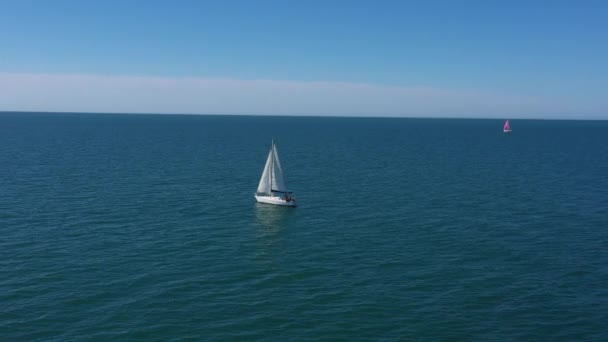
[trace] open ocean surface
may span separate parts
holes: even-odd
[[[511,120],[513,134],[502,134],[503,120],[415,119],[0,113],[0,341],[219,340],[307,340],[606,341],[608,337],[608,121],[553,121]],[[277,141],[288,187],[295,192],[300,207],[293,209],[256,204],[253,198],[273,136]]]

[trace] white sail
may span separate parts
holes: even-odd
[[[270,190],[271,170],[273,162],[273,151],[271,150],[268,155],[268,156],[262,175],[257,189],[257,193],[270,195],[271,191]]]
[[[274,157],[272,173],[271,177],[272,181],[272,191],[288,192],[284,179],[283,172],[277,150],[276,145],[273,144],[272,151]]]

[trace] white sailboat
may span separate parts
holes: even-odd
[[[255,195],[256,200],[261,203],[295,207],[296,203],[295,198],[291,197],[292,192],[288,191],[286,187],[283,173],[277,149],[273,139],[271,148]]]
[[[510,133],[512,131],[510,125],[510,121],[508,120],[507,119],[503,127],[503,132],[506,133]]]

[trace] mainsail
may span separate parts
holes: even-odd
[[[286,188],[284,179],[283,172],[277,150],[276,146],[273,142],[273,150],[272,148],[273,156],[273,166],[271,180],[272,178],[272,191],[283,192],[288,192],[287,188]]]
[[[271,149],[269,152],[267,160],[258,186],[257,193],[262,194],[271,195],[272,192],[288,192],[287,188],[286,188],[281,165],[276,146],[273,141]]]
[[[510,125],[510,124],[509,120],[506,120],[506,121],[503,128],[504,131],[509,131],[511,130]]]

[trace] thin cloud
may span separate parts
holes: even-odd
[[[402,87],[340,82],[307,82],[264,80],[248,80],[213,78],[189,78],[114,76],[87,74],[56,74],[0,73],[0,111],[49,111],[74,112],[207,114],[300,115],[377,116],[456,117],[563,117],[572,113],[585,114],[594,110],[547,99],[470,90],[459,90],[429,87]]]

